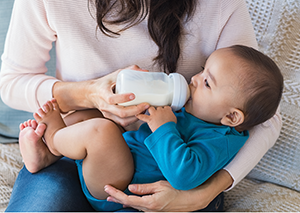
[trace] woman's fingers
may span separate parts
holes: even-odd
[[[142,113],[149,108],[149,104],[145,103],[142,103],[142,104],[131,106],[123,107],[125,106],[115,105],[107,105],[107,106],[102,108],[102,112],[107,113],[111,113],[121,118],[132,117],[138,114]]]
[[[149,210],[146,206],[150,205],[149,204],[149,200],[144,197],[141,197],[133,195],[128,195],[121,191],[111,186],[106,186],[105,189],[106,192],[112,196],[107,197],[107,201],[119,203],[124,205],[124,207],[131,207],[137,209],[141,211],[149,211]],[[147,195],[148,198],[151,195]]]
[[[119,94],[112,94],[114,93],[110,94],[110,96],[108,96],[106,101],[108,102],[106,103],[113,104],[118,104],[123,103],[134,100],[135,99],[135,95],[133,93]]]
[[[138,120],[135,115],[142,113],[149,108],[149,104],[144,103],[137,105],[124,107],[117,104],[127,102],[132,100],[136,97],[133,93],[119,94],[114,94],[114,89],[116,82],[117,74],[122,70],[118,70],[110,74],[101,78],[95,80],[91,82],[92,86],[91,92],[88,96],[88,100],[94,103],[94,107],[99,109],[102,112],[103,116],[114,121],[115,122],[125,127],[126,126]],[[133,69],[141,71],[146,71],[139,68],[138,66],[134,65],[127,68],[129,69]]]
[[[126,206],[129,206],[142,211],[173,211],[167,206],[175,200],[178,191],[171,187],[167,181],[158,181],[158,182],[147,184],[135,184],[129,185],[129,189],[131,192],[143,196],[127,195],[121,191],[109,185],[105,186],[105,190],[110,196],[106,199],[109,201],[120,203]],[[171,205],[171,207],[173,206],[175,205]]]
[[[148,109],[149,105],[150,104],[144,103],[134,106],[131,106],[125,107],[117,105],[108,105],[104,108],[101,109],[101,111],[105,117],[110,119],[124,127],[125,127],[134,122],[138,120],[136,116],[135,115],[142,113],[146,110]]]

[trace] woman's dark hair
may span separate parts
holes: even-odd
[[[158,47],[159,48],[158,53],[154,60],[162,69],[165,72],[169,73],[176,72],[178,59],[179,59],[181,51],[180,42],[183,31],[183,23],[191,18],[195,10],[196,4],[196,0],[88,0],[96,5],[96,18],[98,26],[102,33],[106,34],[108,36],[119,36],[121,31],[123,31],[143,21],[148,15],[148,30],[151,37]],[[116,32],[110,30],[107,26],[107,24],[125,24],[124,28]]]
[[[283,77],[280,70],[274,61],[266,55],[252,48],[240,45],[237,45],[230,47],[233,52],[236,56],[241,58],[244,63],[241,63],[241,69],[246,70],[244,71],[240,82],[242,85],[240,94],[244,95],[244,100],[245,100],[243,109],[241,109],[244,113],[245,118],[243,123],[236,128],[240,131],[248,130],[254,126],[264,122],[269,119],[275,114],[280,102],[283,90]]]

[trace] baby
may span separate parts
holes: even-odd
[[[55,99],[50,100],[33,115],[36,120],[29,120],[20,125],[20,148],[26,166],[29,171],[34,173],[49,165],[57,158],[64,156],[76,160],[80,179],[83,191],[91,204],[97,211],[117,211],[122,205],[105,201],[108,195],[104,191],[105,185],[109,184],[128,193],[127,186],[131,183],[147,183],[165,179],[175,188],[181,190],[187,190],[197,187],[209,178],[212,174],[226,166],[250,136],[247,130],[271,118],[275,113],[280,102],[283,88],[283,77],[278,67],[269,57],[252,48],[237,45],[231,47],[219,49],[212,53],[206,62],[204,69],[192,78],[189,86],[191,97],[179,112],[173,112],[169,106],[161,107],[152,107],[148,109],[149,114],[140,114],[136,117],[145,122],[138,130],[122,133],[122,129],[110,120],[104,118],[99,111],[78,111],[63,119],[60,113],[59,107]]]

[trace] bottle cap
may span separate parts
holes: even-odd
[[[177,111],[181,109],[189,98],[190,96],[190,92],[189,87],[186,80],[185,79],[181,74],[176,73],[172,73],[168,76],[173,79],[173,87],[174,85],[173,93],[173,97],[171,106],[174,111]]]

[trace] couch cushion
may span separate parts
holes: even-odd
[[[8,204],[14,183],[15,180],[20,170],[23,165],[22,158],[19,151],[18,145],[19,144],[16,143],[12,144],[0,144],[0,212],[3,212]]]
[[[299,192],[267,182],[263,182],[255,180],[244,179],[234,188],[228,192],[225,193],[224,206],[225,210],[231,212],[299,212],[300,208],[300,199]]]

